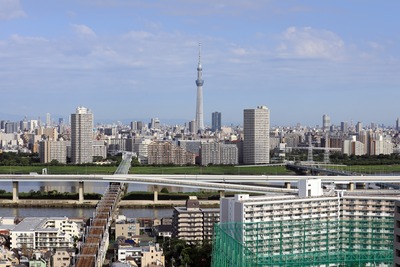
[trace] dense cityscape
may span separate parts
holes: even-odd
[[[282,184],[288,190],[279,194],[252,195],[245,192],[227,198],[224,191],[219,192],[220,202],[214,202],[218,207],[202,206],[196,194],[188,195],[185,203],[169,200],[174,209],[170,217],[156,218],[129,218],[115,212],[125,189],[124,183],[111,183],[97,206],[92,218],[44,217],[0,217],[0,227],[3,238],[2,249],[3,266],[227,266],[307,266],[346,265],[368,266],[373,262],[382,266],[390,266],[393,259],[393,218],[399,195],[395,184],[345,182],[343,186],[309,176],[293,184],[295,191],[289,181]],[[122,157],[115,174],[128,174],[131,166],[224,166],[269,166],[280,165],[317,166],[317,171],[325,172],[320,166],[329,166],[334,156],[351,159],[362,156],[393,157],[398,151],[399,118],[395,126],[387,127],[372,124],[365,127],[361,122],[332,125],[328,115],[322,115],[322,127],[270,127],[270,111],[265,105],[243,110],[243,126],[223,126],[221,112],[212,112],[211,127],[204,126],[202,91],[202,68],[199,55],[197,89],[196,119],[184,125],[165,126],[155,117],[150,122],[132,121],[129,126],[119,123],[110,125],[94,124],[94,114],[87,107],[77,107],[66,122],[61,117],[56,124],[48,113],[45,122],[25,119],[17,122],[0,120],[1,155],[18,154],[37,158],[36,163],[44,167],[42,175],[47,175],[47,166],[113,165],[115,157]],[[3,200],[3,205],[23,205],[19,197],[19,183],[13,179],[12,200]],[[79,196],[76,205],[84,205],[84,178],[78,185]],[[32,165],[30,161],[9,161],[2,159],[2,165]],[[154,201],[144,201],[149,205],[158,201],[158,191],[162,188],[154,183]],[[51,184],[41,190],[54,193]],[[168,192],[167,186],[160,191]]]
[[[207,1],[127,1],[123,0],[55,1],[0,0],[0,78],[1,98],[0,121],[0,267],[257,267],[400,266],[400,114],[396,109],[399,96],[400,49],[397,23],[400,4],[395,1],[346,2],[229,0]]]

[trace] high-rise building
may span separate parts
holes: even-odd
[[[348,122],[341,122],[341,132],[346,133],[348,132]]]
[[[88,109],[84,107],[78,107],[75,114],[71,114],[71,162],[74,164],[78,164],[89,163],[93,162],[93,116],[92,112]]]
[[[362,122],[357,122],[356,127],[356,133],[360,133],[362,131],[363,127],[362,126]]]
[[[221,112],[213,112],[212,115],[212,131],[214,132],[218,131],[221,131]]]
[[[330,117],[328,115],[324,114],[323,117],[323,124],[322,124],[323,126],[322,130],[325,131],[329,131],[331,123],[330,121]]]
[[[265,106],[260,106],[255,109],[244,109],[244,132],[243,155],[243,160],[244,164],[264,164],[269,163],[270,159],[269,154],[269,140],[270,118],[270,114],[269,109]]]
[[[46,127],[50,127],[51,125],[51,117],[50,113],[46,113]]]
[[[201,55],[201,46],[199,43],[199,58],[197,70],[197,78],[196,82],[197,88],[197,92],[196,113],[196,120],[195,118],[197,131],[201,131],[204,130],[203,109],[203,92],[202,94],[203,89],[202,88],[204,81],[202,78],[202,74]]]
[[[399,131],[400,131],[400,118],[397,118],[396,123],[396,130]]]

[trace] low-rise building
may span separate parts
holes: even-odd
[[[130,219],[132,220],[124,221],[119,221],[119,222],[115,224],[115,233],[116,237],[123,237],[126,239],[131,239],[135,236],[138,236],[140,233],[140,226],[136,219]]]
[[[75,237],[80,237],[82,234],[78,225],[74,222],[65,217],[61,218],[57,217],[52,218],[34,217],[28,217],[23,220],[10,231],[11,245],[11,249],[20,249],[22,248],[30,250],[38,250],[61,249],[61,248],[65,249],[74,247]]]

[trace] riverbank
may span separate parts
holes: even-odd
[[[57,207],[62,208],[66,207],[87,208],[95,208],[99,200],[86,200],[81,203],[75,200],[29,200],[25,199],[14,202],[11,200],[0,199],[0,207],[29,207],[36,208]],[[170,208],[176,206],[185,206],[186,200],[160,200],[156,201],[146,200],[121,200],[118,205],[118,207],[125,208],[153,208],[157,207],[164,208]],[[200,206],[204,208],[219,208],[219,200],[199,200]]]

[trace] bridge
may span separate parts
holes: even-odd
[[[86,232],[83,238],[83,243],[80,247],[78,256],[74,266],[77,267],[92,267],[103,266],[109,243],[109,228],[113,219],[116,214],[116,208],[124,189],[124,184],[115,182],[110,184],[102,198],[98,203],[93,217],[90,222],[90,225],[86,227]],[[120,174],[127,174],[131,165],[132,156],[128,154],[125,156],[115,172],[115,175]]]
[[[357,175],[356,173],[343,171],[336,170],[330,169],[322,168],[317,165],[306,165],[290,164],[286,164],[286,168],[300,175],[310,174],[311,175],[315,175],[322,174],[340,176],[350,176]]]
[[[213,190],[218,191],[232,191],[237,192],[260,193],[276,192],[277,193],[296,193],[298,189],[292,189],[291,184],[306,178],[315,178],[315,176],[257,175],[169,175],[125,174],[103,175],[99,174],[87,175],[63,175],[41,174],[17,174],[13,175],[7,174],[5,175],[0,175],[0,182],[11,182],[13,185],[13,202],[18,203],[18,184],[21,182],[51,182],[55,183],[60,182],[75,182],[79,183],[79,202],[83,203],[83,188],[84,182],[131,183],[161,186],[171,186]],[[351,176],[343,175],[334,176],[328,175],[322,176],[318,176],[323,184],[348,184],[350,190],[357,183],[400,183],[400,176],[371,176],[355,175]],[[287,186],[284,188],[279,188],[267,185],[272,183],[283,183]],[[257,185],[248,185],[253,183],[257,183]],[[260,187],[259,183],[265,185]]]

